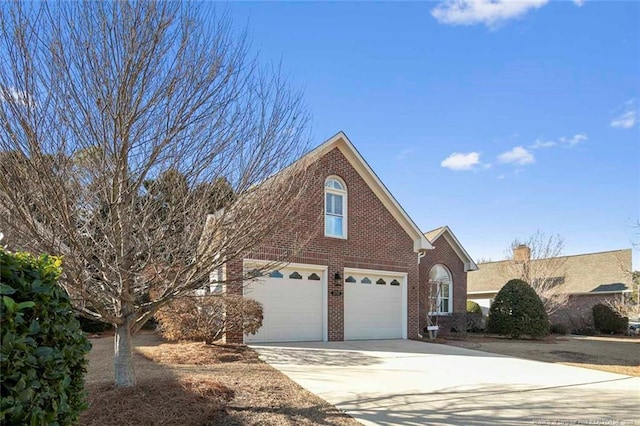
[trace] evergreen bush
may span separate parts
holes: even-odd
[[[524,281],[518,279],[514,279],[507,282],[498,293],[490,308],[487,324],[487,332],[496,334],[507,335],[513,338],[518,338],[523,335],[527,335],[533,338],[540,338],[549,335],[549,321],[543,303],[532,287]]]
[[[61,270],[61,259],[45,256],[35,257],[26,253],[11,253],[0,247],[0,322],[2,326],[2,337],[0,349],[0,370],[2,374],[2,382],[0,386],[0,424],[13,425],[65,425],[77,423],[80,412],[86,408],[84,384],[87,362],[85,356],[92,347],[83,334],[76,318],[68,295],[57,283]]]
[[[477,313],[482,314],[482,309],[479,304],[473,301],[468,300],[466,303],[466,311],[469,313]]]
[[[600,333],[607,334],[623,334],[627,332],[628,326],[628,318],[621,316],[610,307],[603,304],[596,304],[592,309],[595,327]]]

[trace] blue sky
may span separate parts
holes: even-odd
[[[477,0],[473,2],[292,2],[228,3],[228,7],[237,26],[245,25],[263,61],[282,61],[283,69],[297,86],[302,87],[313,118],[313,140],[317,145],[342,129],[419,227],[425,231],[448,224],[474,259],[502,259],[513,238],[525,238],[538,230],[550,234],[560,234],[565,240],[565,255],[632,247],[632,240],[640,244],[640,229],[632,227],[640,215],[640,2],[578,1],[552,2],[533,0],[506,3]],[[640,250],[634,251],[634,269],[640,269]]]

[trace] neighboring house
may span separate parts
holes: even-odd
[[[227,264],[224,275],[230,277],[239,276],[266,262],[278,259],[278,255],[293,250],[291,235],[309,234],[310,240],[280,269],[241,285],[227,284],[226,292],[254,298],[264,305],[263,325],[256,335],[229,334],[225,337],[228,342],[329,341],[392,338],[418,338],[426,323],[427,308],[419,296],[426,288],[430,274],[436,274],[441,281],[446,283],[449,292],[438,301],[438,313],[444,317],[466,310],[466,272],[477,267],[448,227],[438,228],[425,236],[390,193],[344,134],[340,132],[302,158],[314,163],[314,183],[302,201],[306,207],[285,232],[278,233],[268,242],[252,251],[244,260]]]
[[[552,323],[560,323],[574,330],[593,325],[592,308],[595,304],[603,303],[633,291],[631,271],[632,267],[632,249],[619,250],[568,256],[549,259],[529,260],[533,266],[539,262],[560,261],[553,278],[557,282],[554,286],[554,294],[568,294],[567,304],[549,316]],[[478,270],[468,275],[467,298],[478,303],[486,315],[493,300],[500,289],[509,279],[506,265],[510,260],[505,261],[478,263]],[[525,250],[520,254],[514,252],[514,258],[528,255],[529,251]],[[545,270],[544,265],[540,265],[539,270]],[[529,261],[527,258],[520,261]]]

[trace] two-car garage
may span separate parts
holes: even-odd
[[[329,317],[329,298],[343,297],[344,340],[403,338],[407,338],[407,305],[406,274],[371,270],[345,268],[339,279],[328,277],[328,267],[316,265],[290,264],[284,268],[272,271],[268,275],[253,280],[244,287],[244,295],[263,304],[263,325],[255,335],[245,335],[245,342],[328,341]],[[332,303],[333,309],[339,309],[340,303]]]

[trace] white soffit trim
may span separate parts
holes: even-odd
[[[444,235],[445,239],[454,250],[458,256],[463,262],[465,267],[465,272],[478,270],[477,264],[475,263],[459,241],[455,236],[448,226],[443,226],[435,236],[431,238],[431,243],[433,243],[439,238]]]
[[[309,153],[308,156],[316,156],[321,157],[332,149],[337,147],[365,181],[377,197],[398,222],[407,233],[414,241],[414,251],[420,251],[434,248],[410,217],[388,190],[368,164],[347,137],[345,133],[341,131]]]

